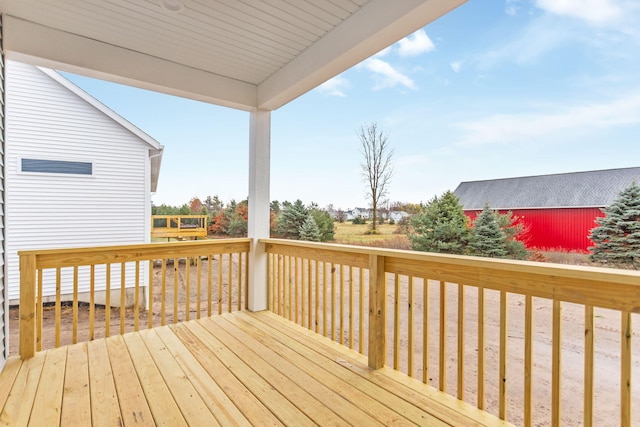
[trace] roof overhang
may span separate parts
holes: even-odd
[[[0,11],[3,16],[3,48],[10,59],[239,109],[248,110],[278,108],[429,23],[467,0],[406,0],[391,3],[387,0],[282,1],[276,0],[254,0],[250,2],[200,2],[181,0],[182,7],[176,12],[167,12],[162,0],[66,0],[0,0]]]

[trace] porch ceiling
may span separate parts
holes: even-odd
[[[271,110],[281,106],[455,8],[466,0],[405,0],[398,2],[383,0],[112,0],[0,0],[0,11],[3,15],[4,48],[9,58],[213,103],[249,110],[256,108]]]

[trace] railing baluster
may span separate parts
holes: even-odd
[[[339,337],[340,344],[345,344],[344,335],[344,284],[345,286],[344,279],[344,265],[340,264],[339,266],[340,270],[340,282],[339,293],[340,291],[339,300],[339,319],[340,317],[339,326],[340,330]]]
[[[161,324],[163,327],[166,323],[166,259],[163,257],[161,267]]]
[[[561,302],[554,299],[553,304],[552,346],[552,393],[551,398],[552,403],[551,426],[560,426],[561,422],[561,351],[562,347],[561,338]]]
[[[247,311],[248,309],[248,303],[249,287],[249,283],[248,279],[249,275],[249,254],[248,252],[244,252],[244,257],[245,261],[244,266],[244,300],[245,302],[244,307]]]
[[[620,396],[620,425],[623,427],[631,427],[631,382],[632,360],[632,327],[631,312],[622,311],[621,314],[621,361]]]
[[[506,421],[507,413],[507,356],[508,320],[508,312],[507,293],[501,290],[500,295],[500,339],[499,372],[499,418]]]
[[[190,320],[191,302],[191,279],[190,275],[191,267],[191,257],[185,257],[185,316],[185,320],[188,321]]]
[[[335,282],[336,274],[336,268],[334,263],[329,263],[330,279],[330,290],[331,294],[330,298],[331,310],[331,339],[335,341],[336,319],[336,303],[335,299],[336,289],[336,280]]]
[[[457,398],[460,400],[464,400],[464,287],[462,284],[458,284],[458,301],[457,320],[458,324],[457,335],[458,340],[457,341],[458,358],[457,369]]]
[[[290,259],[289,256],[283,256],[283,267],[282,271],[283,281],[283,293],[282,297],[283,301],[283,317],[291,320],[291,301],[290,297],[291,283],[289,263]]]
[[[139,296],[140,288],[140,262],[138,259],[135,263],[135,284],[134,307],[134,330],[137,331],[139,330],[139,308],[140,300]]]
[[[196,284],[197,288],[196,293],[196,318],[199,319],[201,318],[201,296],[202,298],[201,290],[202,282],[201,277],[202,273],[201,264],[201,257],[199,254],[196,258],[196,263],[197,277]]]
[[[174,324],[178,323],[178,319],[179,315],[178,316],[179,290],[179,258],[175,257],[174,260],[174,275],[173,298],[173,322]]]
[[[304,265],[306,269],[306,275],[304,276],[306,279],[306,283],[303,289],[307,287],[307,328],[311,330],[312,328],[312,278],[311,263],[309,259],[304,259]]]
[[[354,280],[353,267],[349,265],[349,279],[348,277],[349,283],[349,314],[348,312],[349,320],[349,348],[352,349],[354,348],[354,332],[355,334],[354,325]]]
[[[126,283],[126,269],[125,264],[123,261],[121,264],[121,272],[120,295],[120,333],[121,335],[125,333],[125,311],[126,303],[125,299]]]
[[[393,329],[394,333],[393,348],[393,367],[395,370],[399,370],[400,342],[400,278],[398,274],[394,274],[394,322]]]
[[[60,347],[61,343],[61,332],[60,328],[61,324],[61,270],[58,266],[56,269],[56,288],[55,311],[55,318],[56,322],[55,335],[55,348]]]
[[[583,427],[593,427],[593,409],[594,387],[594,348],[594,310],[593,306],[587,305],[585,308],[585,331],[584,344],[585,348],[584,353],[584,410]]]
[[[407,332],[408,338],[407,373],[410,377],[414,377],[414,354],[415,350],[414,345],[414,277],[409,275],[408,282],[408,311],[407,315],[408,319]]]
[[[327,263],[322,263],[322,300],[323,324],[322,333],[325,337],[328,336],[327,327],[327,319],[329,312],[327,305],[327,276],[326,271],[327,267]]]
[[[232,287],[233,281],[233,254],[229,252],[228,257],[228,275],[227,286],[228,308],[228,313],[232,313],[232,303],[233,291]]]
[[[485,356],[486,352],[485,347],[485,290],[481,285],[478,289],[478,366],[477,370],[478,374],[477,381],[478,379],[477,390],[477,407],[480,409],[484,409],[485,405],[485,371],[486,367]]]
[[[223,254],[219,254],[218,259],[218,293],[217,300],[218,314],[222,314],[223,289]],[[277,314],[282,314],[279,310]]]
[[[207,315],[210,317],[212,314],[212,304],[213,282],[213,256],[208,254],[207,261]],[[272,280],[269,284],[270,293],[273,294],[272,289]],[[269,264],[269,274],[273,274],[271,264]],[[269,262],[271,263],[273,256],[272,254],[269,254]],[[273,305],[268,308],[272,309]]]
[[[532,387],[533,383],[532,377],[533,375],[533,303],[531,295],[527,295],[525,298],[525,315],[524,338],[524,361],[525,365],[524,370],[524,426],[532,426],[533,405],[532,403],[533,395]]]
[[[44,274],[42,269],[37,269],[37,283],[36,306],[36,329],[36,351],[42,351],[42,342],[43,320],[44,314],[43,310],[44,306],[43,299],[43,274]]]
[[[148,327],[150,330],[153,326],[154,295],[153,282],[153,264],[154,260],[148,260],[148,290],[147,295],[148,317]]]
[[[243,258],[242,253],[238,253],[237,256],[238,260],[237,267],[238,267],[237,274],[237,302],[236,306],[238,311],[242,311],[242,293],[243,285],[242,287],[243,279],[242,275],[243,271]]]
[[[359,351],[362,355],[365,352],[364,347],[364,332],[365,328],[364,326],[365,312],[364,308],[365,294],[365,290],[364,269],[360,267],[359,272],[359,334]]]
[[[320,302],[320,288],[319,281],[320,283],[319,262],[316,260],[314,260],[315,272],[315,332],[318,333],[319,331],[319,324]]]
[[[72,343],[75,344],[78,342],[78,266],[73,266],[73,282],[72,317]]]
[[[446,319],[446,285],[444,281],[440,281],[440,308],[439,331],[440,335],[439,338],[440,342],[439,355],[439,390],[445,392],[446,392]]]
[[[294,322],[297,323],[299,322],[299,308],[298,304],[299,294],[299,274],[298,257],[293,257],[294,265],[294,281],[293,279],[294,293]]]
[[[430,369],[429,356],[430,352],[429,345],[429,329],[430,323],[429,319],[430,309],[430,289],[428,280],[425,276],[423,279],[423,318],[422,322],[423,330],[423,334],[422,338],[423,342],[423,355],[422,366],[423,376],[422,381],[426,384],[429,380],[429,373]]]

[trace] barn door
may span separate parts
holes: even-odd
[[[6,280],[5,268],[6,270],[5,255],[5,184],[4,180],[5,174],[5,76],[5,58],[3,44],[3,38],[2,17],[0,14],[0,370],[4,365],[9,353],[8,340],[8,305]]]

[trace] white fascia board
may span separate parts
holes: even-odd
[[[278,108],[401,39],[421,28],[465,2],[467,0],[406,0],[395,2],[384,0],[373,0],[273,75],[258,86],[258,106],[262,109],[273,110]]]
[[[8,15],[3,15],[3,43],[7,58],[19,61],[146,89],[168,94],[247,111],[253,111],[257,103],[257,87],[253,84],[207,72],[163,59],[48,27]]]

